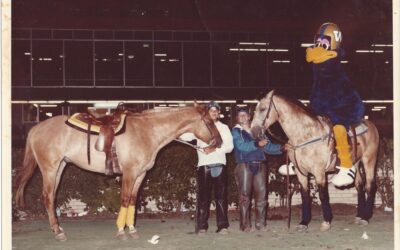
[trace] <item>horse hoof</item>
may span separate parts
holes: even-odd
[[[59,241],[63,242],[61,241],[65,241],[67,240],[67,236],[66,236],[65,232],[61,231],[61,232],[55,235],[55,240]]]
[[[133,239],[139,239],[140,237],[140,236],[136,229],[132,230],[131,231],[130,229],[129,234]]]
[[[320,226],[320,231],[323,232],[330,230],[331,226],[330,222],[323,221]]]
[[[116,237],[120,240],[127,240],[128,238],[125,233],[125,231],[118,231],[116,235]]]
[[[307,232],[308,226],[306,225],[300,224],[296,226],[296,231],[299,232]]]
[[[368,225],[369,223],[367,220],[361,219],[359,220],[355,223],[355,224],[359,225],[364,226]]]

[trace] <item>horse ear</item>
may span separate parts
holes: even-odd
[[[199,104],[196,99],[195,101],[194,99],[194,107],[201,115],[205,115],[206,112],[204,111],[206,111],[204,105]]]
[[[274,95],[276,91],[277,90],[273,89],[267,94],[272,95]]]
[[[265,97],[269,96],[267,97],[269,97],[274,95],[275,93],[275,89],[272,89],[272,90],[268,92],[268,93]]]

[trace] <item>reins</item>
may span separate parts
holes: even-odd
[[[174,141],[179,142],[183,144],[187,145],[193,148],[202,152],[204,152],[204,149],[196,145],[194,145],[190,143],[180,139],[174,139]]]

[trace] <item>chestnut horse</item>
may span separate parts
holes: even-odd
[[[133,225],[135,204],[138,190],[147,172],[154,164],[156,156],[160,149],[182,134],[190,131],[198,138],[210,144],[210,147],[220,147],[222,140],[218,131],[205,108],[195,103],[195,107],[189,107],[159,110],[151,110],[136,114],[132,113],[126,117],[125,133],[115,136],[116,152],[122,173],[121,208],[117,222],[118,228],[125,228],[125,224],[130,227],[131,236],[137,235]],[[55,235],[55,239],[62,241],[67,239],[65,232],[59,225],[55,212],[54,200],[63,170],[68,163],[72,163],[80,168],[99,173],[104,173],[105,154],[95,150],[95,139],[91,140],[91,148],[92,160],[89,166],[87,158],[87,134],[77,130],[65,124],[68,116],[57,116],[36,124],[29,132],[27,139],[23,164],[17,175],[17,189],[15,197],[18,205],[24,207],[24,189],[38,164],[43,180],[42,199],[48,214],[50,225]],[[117,235],[119,239],[126,239],[125,232],[120,230]]]
[[[274,123],[278,121],[289,140],[289,144],[293,146],[292,150],[288,151],[289,157],[296,167],[296,173],[301,186],[302,208],[302,219],[297,228],[298,231],[306,231],[311,218],[310,196],[309,191],[308,181],[309,174],[313,175],[317,184],[324,220],[321,225],[320,230],[325,231],[330,229],[330,224],[333,216],[329,202],[329,198],[326,172],[333,172],[335,163],[334,150],[334,141],[331,137],[332,128],[329,120],[315,115],[302,104],[298,101],[274,93],[274,91],[270,91],[265,97],[261,99],[256,108],[251,126],[253,135],[258,135]],[[365,120],[368,130],[364,133],[357,136],[357,145],[352,144],[352,157],[357,166],[357,171],[355,180],[355,184],[358,194],[358,205],[355,223],[365,225],[372,216],[373,205],[376,190],[375,173],[375,168],[379,143],[379,137],[377,129],[372,122]],[[360,160],[363,163],[365,175],[365,184],[361,173]]]

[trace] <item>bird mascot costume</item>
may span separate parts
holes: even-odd
[[[352,85],[342,67],[341,62],[344,56],[344,52],[341,46],[342,38],[342,34],[338,26],[333,23],[325,23],[320,26],[314,39],[314,46],[306,49],[306,61],[313,64],[313,85],[310,100],[310,107],[319,115],[328,116],[333,124],[333,130],[336,143],[336,148],[340,162],[339,171],[330,181],[336,186],[346,186],[352,184],[355,178],[356,168],[353,164],[347,137],[347,131],[351,125],[359,123],[363,117],[364,113],[364,107],[361,99],[359,95]]]

